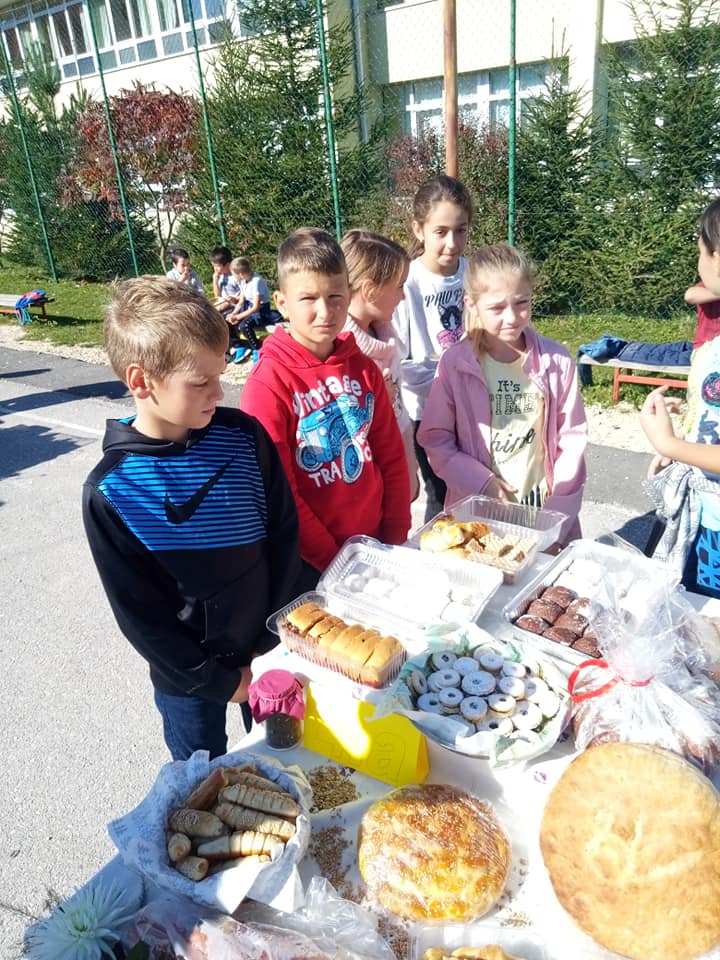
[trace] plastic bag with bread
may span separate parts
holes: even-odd
[[[295,910],[297,894],[293,884],[286,885],[308,847],[310,828],[308,812],[313,795],[303,774],[297,769],[288,770],[268,758],[238,751],[209,761],[206,752],[196,752],[188,761],[165,764],[150,792],[134,811],[108,825],[109,832],[125,861],[158,886],[214,908],[232,913],[252,889],[253,899],[270,903],[282,892],[287,899],[286,909]]]

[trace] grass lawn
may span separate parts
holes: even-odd
[[[107,294],[107,285],[64,281],[54,282],[35,271],[5,265],[0,270],[0,293],[21,293],[34,288],[42,288],[56,300],[47,307],[48,321],[35,320],[23,330],[25,339],[50,341],[55,344],[77,346],[102,346],[102,313]],[[607,331],[627,340],[655,342],[669,342],[692,339],[696,323],[695,311],[689,309],[678,313],[675,318],[662,320],[617,314],[589,314],[535,319],[535,325],[539,332],[564,344],[574,357],[580,343],[588,343]],[[586,403],[611,404],[612,370],[594,367],[593,372],[594,386],[582,389]],[[622,384],[620,398],[639,406],[651,388],[633,384]],[[0,315],[0,322],[13,323],[12,315]]]

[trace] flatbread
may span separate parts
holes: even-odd
[[[510,868],[510,842],[489,804],[451,786],[435,784],[405,786],[395,790],[369,807],[361,822],[358,846],[358,865],[371,898],[393,913],[408,919],[464,920],[479,917],[491,908],[503,892]]]
[[[544,812],[540,836],[541,852],[558,900],[587,934],[607,948],[635,960],[692,960],[720,944],[720,794],[699,770],[674,753],[650,746],[627,743],[607,743],[588,749],[571,763],[551,793]]]

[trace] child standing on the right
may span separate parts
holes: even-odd
[[[414,198],[412,229],[414,240],[409,251],[411,260],[404,298],[395,311],[393,323],[401,352],[401,391],[403,402],[413,423],[416,455],[427,498],[425,520],[429,519],[441,510],[445,495],[445,484],[435,474],[417,437],[425,403],[433,381],[440,356],[448,347],[460,340],[463,334],[463,278],[466,262],[463,256],[473,213],[472,199],[466,187],[456,178],[440,176],[421,185]]]
[[[478,494],[557,511],[567,515],[557,542],[562,545],[580,536],[579,515],[586,476],[584,453],[587,442],[587,423],[574,360],[563,346],[538,334],[531,326],[532,269],[527,259],[513,247],[501,244],[481,247],[470,257],[465,275],[466,338],[449,349],[440,360],[438,374],[432,386],[418,436],[436,473],[447,483],[446,508],[459,499]]]

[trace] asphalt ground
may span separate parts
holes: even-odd
[[[68,896],[115,854],[104,825],[132,808],[145,796],[160,766],[168,760],[145,666],[119,633],[100,586],[83,533],[80,508],[81,483],[99,458],[105,419],[125,415],[133,409],[126,392],[109,368],[32,352],[0,348],[0,731],[0,960],[20,958],[23,930],[56,896]],[[585,535],[613,534],[642,547],[652,522],[641,486],[649,456],[593,445],[588,452],[589,479],[581,518]],[[240,712],[233,707],[229,725],[230,744],[241,738]],[[236,405],[240,388],[228,383],[225,403]],[[422,523],[422,502],[414,510],[416,524]]]

